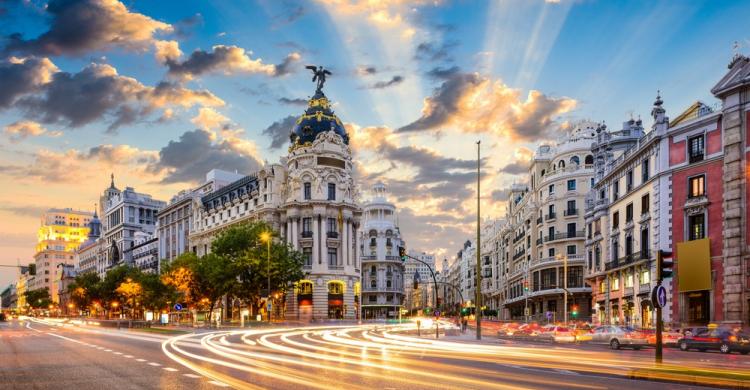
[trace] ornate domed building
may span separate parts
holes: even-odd
[[[275,298],[273,317],[305,321],[327,319],[358,319],[360,296],[360,270],[357,233],[362,213],[357,203],[357,191],[352,175],[353,166],[349,138],[342,123],[331,110],[329,100],[320,89],[320,82],[316,94],[309,100],[308,107],[290,131],[290,146],[287,155],[277,164],[267,164],[258,171],[199,198],[194,206],[194,225],[190,234],[190,246],[200,255],[209,251],[211,242],[217,233],[227,226],[247,220],[258,219],[264,220],[281,233],[281,237],[304,255],[304,271],[306,276],[295,284],[284,297]],[[234,317],[235,307],[223,315]]]

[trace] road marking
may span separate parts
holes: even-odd
[[[164,367],[163,369],[167,371],[174,372],[178,371],[179,370],[174,368],[168,367]]]
[[[112,350],[110,349],[104,349],[105,352],[112,352]]]
[[[157,366],[155,367],[161,366],[161,364],[153,362],[149,362],[148,364],[152,366]]]
[[[200,376],[193,374],[188,373],[186,374],[182,374],[186,377],[187,377],[195,379],[201,378]]]
[[[135,359],[139,362],[144,362],[147,360],[143,359]]]
[[[580,375],[579,373],[574,371],[563,369],[552,369],[555,371],[563,374],[572,375]]]
[[[123,355],[123,357],[128,358],[134,358],[134,356],[132,355]]]
[[[211,380],[213,381],[208,381],[208,383],[210,383],[220,387],[229,387],[231,386],[222,382],[216,381]]]
[[[119,352],[113,352],[114,354],[119,355],[123,355],[123,353]]]

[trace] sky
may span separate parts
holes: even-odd
[[[144,1],[89,0],[71,1],[0,0],[0,264],[30,263],[42,211],[53,207],[92,210],[113,172],[118,187],[130,186],[164,200],[201,182],[211,168],[249,173],[286,154],[291,125],[315,90],[307,64],[323,65],[332,71],[324,89],[350,134],[356,176],[365,202],[375,181],[385,182],[398,209],[400,228],[409,248],[451,259],[476,230],[476,141],[481,141],[481,218],[503,218],[509,185],[524,182],[529,159],[539,144],[556,142],[577,120],[605,121],[612,130],[631,117],[643,116],[645,126],[658,89],[672,118],[697,100],[715,105],[710,89],[724,74],[734,50],[748,53],[750,3],[745,1],[678,1],[510,0],[506,1],[422,0],[347,1],[343,0]],[[16,277],[14,268],[0,268],[0,289]]]

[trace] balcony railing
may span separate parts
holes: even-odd
[[[547,220],[548,221],[556,218],[556,213],[553,212],[546,215],[545,220]]]
[[[565,232],[557,233],[553,235],[549,235],[545,237],[545,242],[547,242],[564,239],[578,238],[582,238],[586,235],[584,230],[578,230],[580,231],[570,232]]]
[[[521,240],[525,237],[525,232],[523,232],[523,233],[514,237],[513,242],[514,243],[515,243]]]
[[[704,154],[702,151],[699,153],[694,153],[696,154],[691,153],[689,157],[689,163],[693,163],[703,161],[704,159]]]
[[[523,252],[519,252],[515,254],[514,253],[513,260],[517,260],[519,258],[523,257],[525,255],[525,251],[521,251]]]
[[[640,260],[649,259],[649,250],[641,252],[641,251],[630,254],[605,264],[605,270],[609,270],[617,268],[631,264],[636,262]]]
[[[541,245],[543,242],[543,238],[538,238],[536,241],[536,245]]]
[[[338,232],[332,231],[328,231],[326,234],[328,238],[338,238],[339,236]]]
[[[566,209],[564,212],[564,216],[573,216],[578,215],[578,209]]]
[[[536,220],[536,224],[538,225],[542,223],[543,219],[542,217],[538,217]]]
[[[313,236],[313,232],[311,231],[302,231],[301,233],[301,237],[304,238],[312,238]]]

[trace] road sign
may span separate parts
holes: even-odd
[[[652,302],[655,307],[664,308],[667,304],[667,292],[665,287],[661,285],[657,285],[652,292]]]
[[[439,310],[435,310],[434,314],[436,318],[437,317],[440,317],[440,312]]]
[[[183,308],[184,307],[180,304],[178,303],[174,305],[174,309],[177,311],[181,311]]]
[[[549,320],[551,320],[553,316],[553,313],[551,311],[547,311],[546,314],[546,318]]]
[[[267,310],[270,312],[272,308],[272,303],[269,301],[267,305]]]

